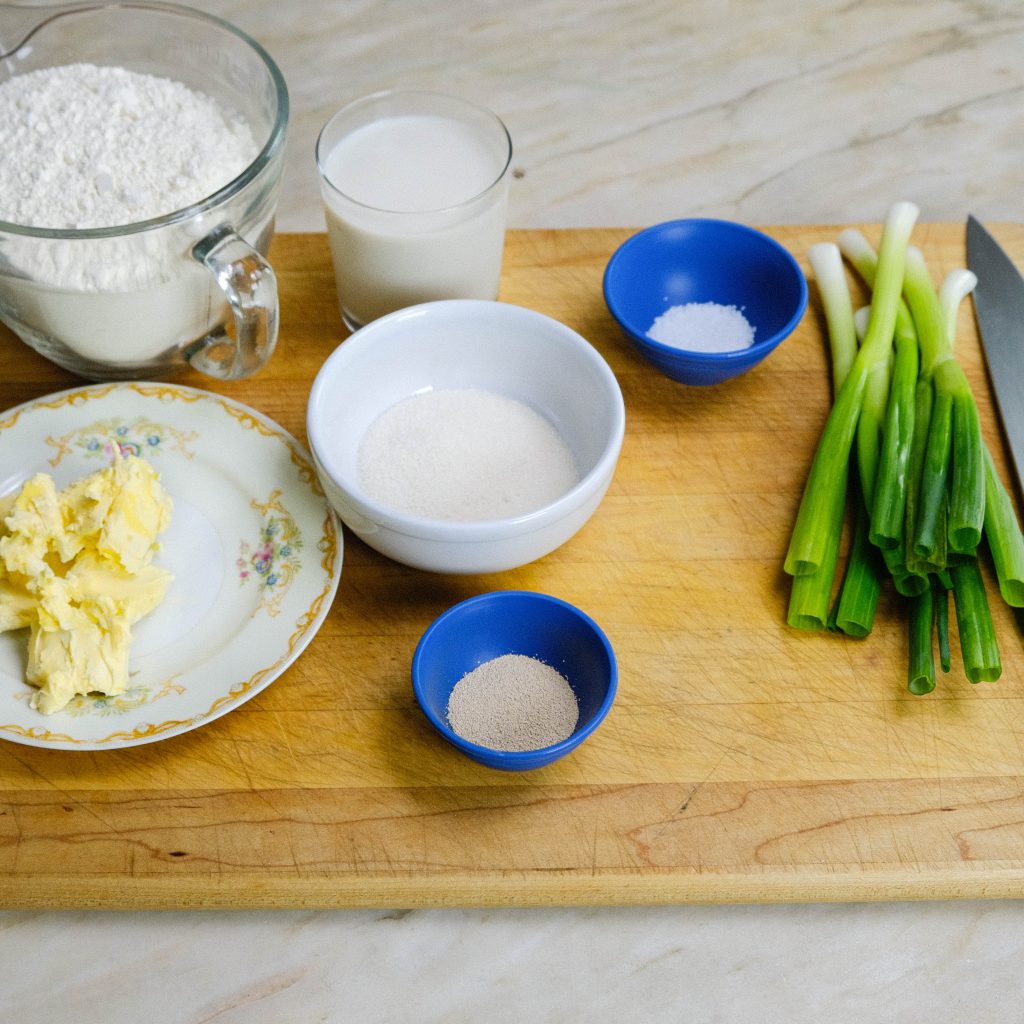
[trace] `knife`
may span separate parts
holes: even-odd
[[[967,260],[969,269],[977,276],[977,284],[973,292],[975,314],[992,384],[1019,484],[1024,489],[1024,278],[999,244],[977,219],[969,215],[966,230]]]

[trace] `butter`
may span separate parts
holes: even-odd
[[[0,500],[0,631],[29,628],[27,680],[38,688],[31,705],[46,715],[62,709],[75,695],[96,692],[112,696],[127,690],[132,625],[162,602],[171,579],[170,573],[151,564],[158,537],[170,523],[172,504],[151,465],[142,458],[117,456],[111,466],[82,478],[58,493],[50,476],[40,473],[28,480],[13,500]]]
[[[0,577],[0,632],[22,628],[30,626],[34,620],[34,614],[37,603],[36,598],[25,587],[11,580]]]
[[[8,573],[35,577],[52,570],[46,559],[62,531],[62,516],[54,480],[42,472],[29,479],[16,497],[11,510],[5,520],[8,536],[0,537],[0,556]]]

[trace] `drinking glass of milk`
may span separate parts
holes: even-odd
[[[451,298],[497,298],[506,220],[508,177],[513,145],[506,127],[496,115],[471,103],[441,93],[394,90],[369,95],[342,108],[326,123],[317,142],[316,153],[341,315],[351,331],[387,313],[419,302]]]

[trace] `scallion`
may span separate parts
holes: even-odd
[[[959,307],[978,281],[968,270],[953,270],[936,291],[921,252],[908,243],[918,211],[912,204],[898,203],[889,209],[878,254],[858,230],[842,231],[837,245],[815,246],[811,261],[822,295],[833,353],[836,397],[813,459],[786,557],[785,570],[794,576],[790,621],[819,629],[823,624],[859,637],[870,632],[882,581],[888,573],[896,592],[906,598],[909,630],[908,689],[918,695],[935,688],[935,645],[943,671],[950,670],[949,596],[952,592],[964,671],[972,682],[997,679],[1001,673],[999,652],[978,556],[979,539],[985,537],[1004,601],[1024,608],[1024,537],[1013,504],[982,438],[977,407],[966,377],[954,354]],[[854,508],[850,547],[837,600],[830,616],[825,611],[838,559],[847,492]],[[853,314],[839,250],[872,291],[870,306]],[[793,615],[806,595],[813,595],[813,614]],[[861,340],[855,357],[851,358],[852,336]]]
[[[870,373],[877,364],[888,360],[903,281],[905,256],[911,232],[920,210],[913,203],[900,202],[891,207],[883,232],[867,334],[838,395],[825,426],[809,472],[785,562],[785,569],[791,576],[814,572],[821,565],[834,534],[841,529],[842,503],[836,500],[836,492],[845,490],[849,467],[849,457]]]

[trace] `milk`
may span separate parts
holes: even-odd
[[[342,135],[321,159],[325,213],[342,316],[350,327],[357,327],[388,312],[423,301],[446,298],[497,298],[506,218],[509,142],[502,125],[501,132],[440,114],[415,113],[381,117]]]

